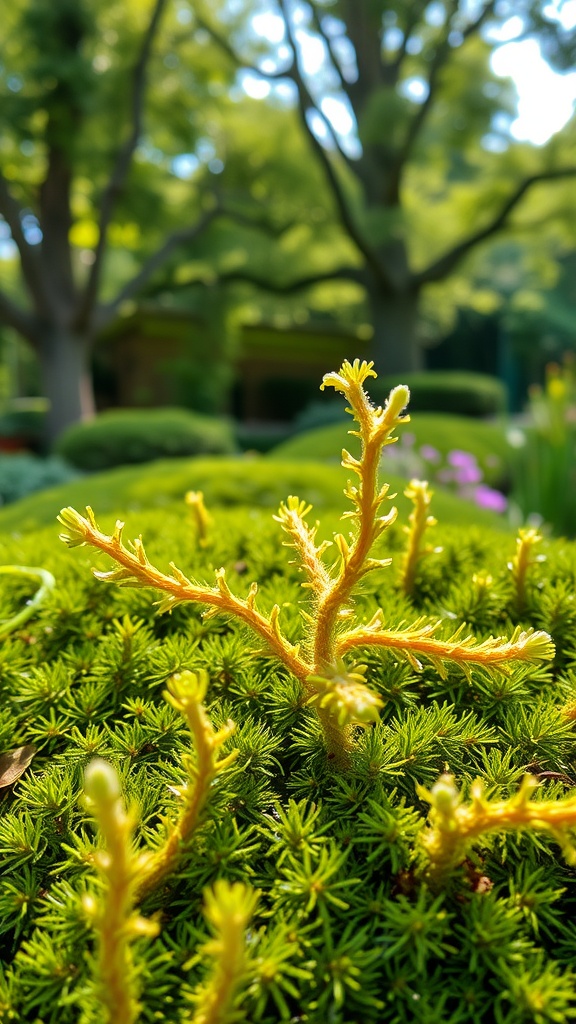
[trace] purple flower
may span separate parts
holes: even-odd
[[[477,466],[477,461],[475,456],[468,452],[461,450],[453,450],[448,453],[447,460],[450,465],[457,468],[471,468]]]
[[[479,484],[483,477],[482,470],[476,465],[459,466],[454,473],[454,478],[458,484],[466,485],[469,484]]]
[[[424,460],[432,463],[436,463],[440,462],[441,458],[441,453],[437,449],[430,445],[426,444],[420,447],[419,451],[421,456]]]
[[[406,447],[412,447],[415,443],[416,437],[413,433],[407,432],[402,434],[401,439],[401,444]]]
[[[506,510],[508,503],[506,497],[500,492],[484,484],[481,484],[474,489],[474,500],[478,506],[500,513],[502,513]]]

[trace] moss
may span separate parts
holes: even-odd
[[[540,784],[541,816],[564,806],[576,773],[574,611],[575,545],[542,540],[523,577],[521,604],[511,563],[518,557],[515,536],[470,526],[446,525],[432,498],[434,551],[420,550],[409,594],[402,583],[407,539],[398,523],[378,541],[378,558],[392,557],[392,565],[375,570],[354,593],[351,603],[358,623],[369,623],[379,605],[389,629],[418,618],[443,621],[448,636],[462,624],[481,641],[492,635],[513,636],[515,627],[549,629],[557,648],[554,662],[512,665],[507,673],[472,664],[468,672],[428,662],[422,668],[393,649],[365,649],[366,677],[383,706],[376,722],[354,732],[349,767],[336,771],[326,752],[314,707],[305,704],[298,680],[231,614],[203,618],[197,604],[178,604],[169,615],[158,615],[154,591],[101,583],[88,570],[111,571],[109,557],[80,546],[69,552],[56,542],[54,526],[0,541],[1,561],[45,567],[57,581],[44,603],[0,648],[0,751],[34,743],[38,752],[19,780],[4,788],[0,841],[3,870],[0,882],[0,1018],[46,1024],[103,1021],[93,935],[85,908],[109,907],[106,885],[94,865],[108,865],[106,830],[94,831],[81,800],[84,768],[97,755],[115,768],[139,852],[160,849],[182,809],[182,790],[199,776],[199,748],[178,706],[187,670],[208,683],[199,726],[220,737],[227,770],[212,779],[209,797],[173,871],[138,903],[137,913],[153,925],[146,931],[133,918],[130,956],[142,1021],[214,1020],[274,1024],[301,1018],[312,1024],[378,1024],[382,1022],[550,1024],[576,1016],[573,873],[554,834],[539,828],[474,831],[465,858],[453,856],[441,880],[426,871],[422,836],[430,836],[424,790],[434,791],[433,839],[448,809],[436,782],[447,771],[456,778],[465,810],[474,799],[474,780],[482,778],[490,805],[514,799],[527,768]],[[263,615],[280,605],[282,633],[293,643],[303,636],[305,596],[292,550],[279,544],[278,525],[260,508],[213,506],[207,544],[198,544],[184,502],[131,515],[131,524],[146,536],[148,557],[165,572],[172,559],[190,579],[210,582],[223,564],[231,591],[246,599],[256,578]],[[8,618],[34,593],[35,583],[1,577],[1,617]],[[329,512],[318,542],[338,525]],[[113,530],[112,509],[102,517],[105,530]]]
[[[156,508],[166,509],[179,507],[183,495],[190,489],[202,491],[209,506],[228,507],[245,506],[268,509],[274,508],[288,493],[303,493],[319,509],[340,508],[347,475],[342,467],[289,460],[274,460],[273,464],[265,459],[241,457],[160,460],[140,467],[122,467],[87,477],[25,498],[0,511],[0,532],[29,531],[53,523],[62,505],[71,504],[80,508],[90,503],[101,512],[122,514]],[[508,527],[503,517],[447,494],[437,493],[434,506],[444,522],[455,523],[464,521],[488,528],[507,531]],[[407,481],[388,474],[392,490],[397,491],[401,517],[406,518],[410,504],[402,494]]]

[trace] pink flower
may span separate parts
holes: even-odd
[[[475,456],[468,452],[461,450],[453,450],[448,453],[447,460],[451,466],[459,468],[471,468],[477,466],[477,461]]]
[[[430,445],[426,444],[420,447],[419,451],[421,456],[424,460],[432,463],[436,463],[440,462],[441,458],[441,453],[437,449]]]
[[[476,465],[459,466],[454,473],[454,478],[456,482],[463,485],[480,483],[483,477],[481,469]]]
[[[508,503],[506,497],[500,492],[484,484],[481,484],[474,489],[473,495],[474,500],[478,506],[495,512],[502,513],[506,510]]]

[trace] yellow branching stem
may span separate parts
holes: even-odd
[[[107,1024],[133,1024],[139,1016],[140,1006],[138,1001],[136,969],[133,962],[131,942],[139,936],[156,936],[158,929],[156,923],[141,917],[134,911],[137,887],[147,864],[147,855],[135,852],[132,840],[133,816],[126,812],[122,801],[118,776],[109,763],[96,758],[88,765],[85,775],[85,803],[92,813],[106,846],[94,854],[94,863],[100,877],[101,894],[84,896],[84,906],[97,936],[97,977],[96,992],[105,1010]]]
[[[163,844],[150,855],[138,886],[138,899],[142,898],[158,887],[177,866],[186,847],[202,822],[203,812],[209,799],[211,788],[216,777],[227,769],[237,757],[236,749],[220,760],[218,756],[220,748],[235,731],[235,724],[230,719],[222,729],[215,731],[202,704],[207,692],[208,677],[205,672],[194,673],[186,671],[172,676],[168,682],[168,689],[164,694],[165,699],[182,714],[192,734],[196,756],[184,755],[183,765],[189,779],[181,786],[173,787],[173,791],[182,801],[182,807],[176,823],[167,823],[167,835]]]
[[[422,547],[423,538],[427,528],[435,526],[437,521],[429,512],[433,492],[429,487],[428,482],[412,479],[403,493],[413,502],[414,507],[409,517],[409,525],[403,528],[408,536],[408,543],[402,564],[401,579],[401,585],[405,595],[411,595],[414,589],[417,566],[422,556],[429,553],[433,550],[431,546]]]
[[[149,562],[141,537],[125,546],[122,540],[123,522],[117,521],[113,536],[108,536],[100,531],[91,508],[87,507],[85,517],[70,507],[62,510],[57,519],[64,528],[59,538],[70,547],[88,544],[110,555],[121,567],[107,572],[94,571],[94,575],[100,580],[136,587],[150,587],[162,591],[165,596],[159,604],[159,612],[168,611],[180,603],[190,601],[207,605],[217,611],[230,614],[242,621],[263,638],[273,653],[277,655],[298,678],[304,681],[310,670],[308,665],[298,654],[297,650],[283,635],[278,624],[279,609],[276,605],[268,619],[255,609],[257,585],[253,582],[246,600],[233,596],[227,584],[223,567],[216,572],[216,587],[207,587],[189,579],[171,562],[172,575],[164,574]]]
[[[201,954],[209,958],[213,965],[212,973],[204,984],[198,988],[193,997],[197,1006],[189,1024],[228,1024],[237,1018],[234,1012],[234,999],[245,972],[246,959],[245,946],[245,931],[254,913],[259,894],[243,883],[218,880],[213,887],[205,892],[204,913],[213,933],[213,938],[204,945]]]
[[[322,560],[322,555],[332,542],[327,541],[316,547],[315,538],[318,526],[310,527],[305,521],[305,516],[312,510],[312,506],[294,496],[289,496],[286,502],[281,504],[278,514],[273,517],[282,527],[291,539],[285,542],[285,546],[292,547],[297,551],[299,558],[301,571],[305,573],[308,578],[301,586],[311,589],[314,595],[323,595],[330,586],[330,576],[327,569]]]
[[[507,564],[512,576],[516,593],[516,610],[520,615],[524,611],[526,603],[526,589],[528,568],[538,560],[532,557],[532,548],[542,540],[542,535],[534,528],[519,529],[516,544],[516,552],[512,560]]]
[[[382,612],[377,612],[371,621],[342,635],[338,642],[338,653],[342,654],[357,647],[376,646],[399,650],[418,671],[423,667],[417,658],[423,657],[432,662],[439,673],[445,677],[445,660],[455,663],[468,675],[472,667],[492,667],[505,671],[509,663],[522,661],[532,663],[553,658],[555,649],[550,636],[542,631],[516,629],[511,637],[490,637],[478,643],[472,635],[463,636],[464,626],[460,627],[448,640],[437,639],[434,634],[443,626],[442,622],[429,623],[422,617],[411,625],[391,630],[382,629]]]
[[[205,506],[203,492],[199,491],[188,491],[185,496],[185,501],[190,509],[194,525],[199,546],[204,548],[208,546],[210,542],[210,528],[213,520]]]
[[[528,828],[548,832],[560,846],[568,863],[572,865],[576,864],[576,850],[573,833],[576,828],[576,792],[560,800],[532,800],[533,795],[540,783],[534,776],[526,775],[517,793],[507,800],[491,801],[484,794],[482,780],[476,780],[471,787],[471,800],[467,803],[463,803],[451,775],[443,775],[430,791],[418,786],[419,796],[431,804],[427,826],[420,837],[426,861],[424,870],[432,881],[438,882],[449,872],[462,863],[476,840],[487,833]]]
[[[305,520],[312,508],[295,496],[290,496],[275,517],[288,537],[286,544],[294,549],[310,595],[310,610],[302,613],[306,623],[302,650],[291,644],[280,629],[278,604],[266,617],[255,608],[257,584],[253,582],[246,600],[232,595],[222,569],[218,570],[214,588],[189,579],[172,563],[172,575],[163,574],[149,562],[140,537],[127,547],[122,542],[123,523],[118,522],[112,537],[100,532],[90,507],[85,517],[69,507],[58,516],[64,528],[60,538],[70,546],[89,544],[109,554],[120,567],[109,572],[96,572],[96,577],[124,585],[156,588],[164,593],[159,611],[169,610],[184,600],[208,605],[208,615],[219,611],[233,615],[263,638],[268,648],[302,683],[306,700],[316,709],[323,729],[327,753],[335,765],[346,766],[356,727],[375,721],[382,703],[366,684],[363,666],[345,664],[342,656],[355,648],[366,646],[386,647],[400,651],[419,669],[419,657],[427,658],[444,674],[444,660],[452,660],[468,674],[472,665],[503,669],[512,661],[536,661],[553,657],[554,647],[547,633],[516,630],[512,638],[491,638],[478,643],[461,629],[447,639],[438,639],[440,624],[420,619],[408,626],[386,631],[380,610],[369,624],[346,630],[346,620],[353,615],[353,594],[368,572],[388,566],[392,559],[371,556],[374,544],[397,517],[395,506],[382,515],[382,504],[390,499],[387,485],[379,485],[378,470],[383,447],[396,442],[395,429],[409,419],[403,413],[409,399],[408,387],[394,387],[384,407],[373,407],[363,387],[366,379],[376,376],[372,363],[345,361],[339,372],[325,375],[322,388],[333,387],[345,396],[357,428],[350,432],[361,440],[360,458],[343,451],[343,465],[358,477],[356,483],[348,482],[345,494],[353,506],[344,516],[353,526],[347,536],[336,534],[332,542],[316,543],[317,524],[311,527]],[[410,519],[409,544],[404,566],[404,589],[408,594],[413,587],[415,567],[425,550],[422,546],[423,531],[434,522],[428,512],[430,493],[426,484],[413,480],[406,493],[415,503]],[[340,554],[335,568],[324,563],[324,553],[333,542]]]
[[[342,465],[358,476],[358,485],[348,484],[345,494],[355,508],[343,516],[352,520],[355,531],[351,543],[340,533],[334,539],[340,551],[341,561],[338,573],[323,593],[317,596],[314,660],[316,671],[335,662],[336,627],[340,611],[344,609],[353,589],[371,569],[391,564],[389,559],[379,561],[369,558],[372,545],[395,520],[398,510],[394,507],[384,516],[379,515],[381,505],[387,497],[388,485],[378,486],[378,467],[383,447],[396,441],[393,432],[397,426],[408,421],[410,417],[401,415],[409,400],[409,389],[403,385],[393,389],[384,408],[373,407],[362,386],[367,378],[376,376],[372,364],[355,360],[353,365],[345,361],[339,373],[326,374],[320,389],[330,386],[344,394],[359,429],[351,432],[361,440],[361,454],[358,460],[347,451],[343,451]]]

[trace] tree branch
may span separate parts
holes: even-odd
[[[387,285],[385,271],[376,253],[363,237],[350,210],[341,184],[336,171],[328,154],[309,124],[306,116],[309,111],[317,112],[331,132],[329,123],[323,114],[317,108],[310,94],[300,71],[297,46],[287,12],[285,0],[278,0],[284,18],[287,35],[294,54],[294,60],[290,75],[298,90],[299,108],[303,125],[328,179],[336,204],[340,219],[346,231],[378,280]]]
[[[209,33],[212,38],[239,68],[243,68],[252,72],[267,80],[276,80],[290,78],[298,85],[296,74],[300,77],[294,64],[290,67],[281,71],[267,72],[255,65],[242,59],[226,39],[219,34],[212,26],[197,14],[196,21],[199,26]],[[350,159],[341,145],[328,119],[316,105],[308,92],[308,97],[310,109],[314,109],[325,125],[335,146],[344,160],[348,163]],[[297,51],[293,43],[294,59],[295,63]],[[302,85],[306,88],[303,80]],[[288,25],[286,20],[287,30]]]
[[[251,71],[268,80],[277,80],[287,77],[287,72],[283,71],[266,72],[256,65],[242,59],[236,52],[227,39],[223,36],[208,22],[197,12],[195,12],[195,19],[197,26],[207,32],[213,40],[223,51],[237,68],[241,67]]]
[[[164,264],[175,249],[198,238],[219,214],[223,211],[219,208],[214,208],[201,216],[196,223],[185,228],[177,230],[168,236],[159,249],[146,260],[138,273],[122,288],[111,302],[99,307],[96,317],[98,331],[112,320],[120,305],[137,294],[154,273]]]
[[[536,184],[547,181],[560,180],[564,178],[576,176],[576,166],[538,173],[525,178],[502,206],[498,212],[485,227],[471,234],[422,271],[413,275],[412,282],[417,287],[442,280],[451,273],[464,257],[481,243],[506,226],[509,217],[526,193]]]
[[[8,183],[0,171],[0,213],[9,226],[12,238],[18,249],[23,278],[40,315],[48,314],[50,309],[50,303],[44,286],[39,251],[27,242],[22,227],[22,219],[23,210],[11,194]]]
[[[218,275],[216,279],[216,284],[241,283],[247,283],[266,291],[276,294],[288,295],[311,287],[315,285],[337,280],[351,280],[361,284],[365,284],[365,276],[361,268],[355,267],[342,267],[335,270],[313,273],[301,277],[288,282],[275,282],[261,275],[241,268]]]
[[[403,33],[403,40],[399,47],[397,52],[389,62],[383,61],[384,77],[387,85],[395,87],[397,85],[400,72],[403,63],[408,53],[408,44],[412,34],[413,29],[417,26],[418,22],[424,11],[426,3],[418,3],[413,2],[408,9],[403,11],[405,19],[403,23],[399,26]]]
[[[321,15],[312,1],[311,6],[314,27],[317,33],[321,38],[330,57],[334,69],[338,77],[340,87],[351,102],[350,89],[350,84],[344,75],[337,55],[335,52],[331,39],[326,32],[322,24]]]
[[[451,19],[458,9],[458,0],[452,0],[452,12],[448,15],[444,35],[437,45],[435,53],[430,65],[430,69],[427,82],[428,86],[428,94],[409,124],[405,139],[396,160],[398,174],[400,175],[405,164],[432,108],[435,99],[439,76],[447,61],[448,54],[452,51],[449,40],[451,29]],[[479,15],[461,32],[464,40],[477,33],[494,9],[496,0],[489,0],[482,9]]]
[[[101,202],[98,242],[94,251],[94,260],[76,317],[78,327],[85,326],[96,303],[107,242],[108,230],[116,204],[124,186],[138,142],[141,136],[143,111],[147,84],[147,69],[154,41],[167,0],[155,0],[151,16],[132,74],[131,129],[129,136],[119,151]]]
[[[283,15],[287,34],[294,56],[293,62],[290,68],[285,72],[283,77],[289,77],[297,87],[301,111],[310,137],[316,139],[307,122],[305,115],[307,111],[312,111],[321,119],[336,149],[346,164],[351,164],[350,158],[340,144],[337,134],[332,126],[330,121],[312,97],[301,71],[299,59],[299,51],[286,8],[285,0],[279,0],[279,5]],[[324,147],[318,142],[321,149],[325,153]]]

